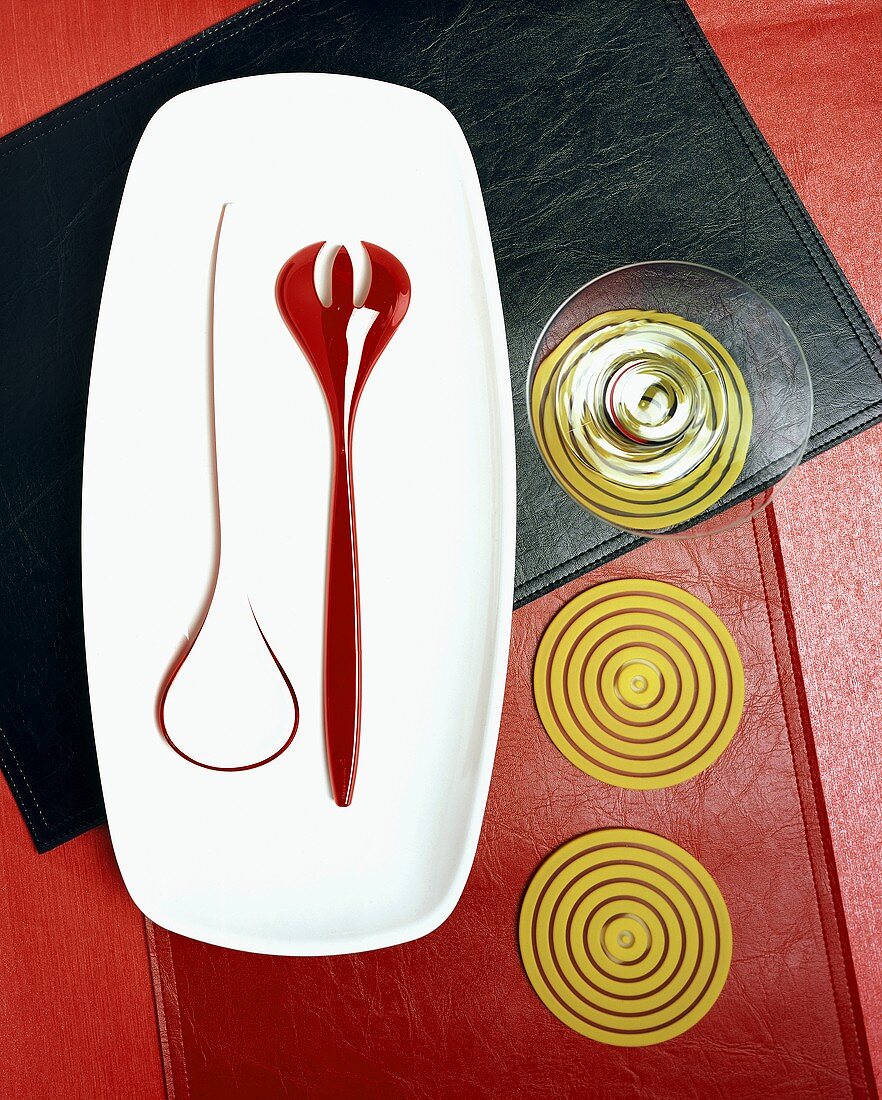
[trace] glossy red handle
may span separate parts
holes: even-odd
[[[315,286],[315,262],[324,244],[317,242],[294,253],[280,271],[275,287],[279,311],[312,366],[324,393],[332,425],[334,446],[325,613],[324,706],[326,749],[333,796],[339,806],[351,804],[357,763],[360,732],[361,683],[361,633],[357,550],[352,479],[352,426],[366,380],[407,311],[410,299],[410,279],[399,259],[379,246],[362,242],[371,266],[370,284],[363,305],[377,314],[365,337],[346,415],[346,380],[350,368],[347,329],[354,310],[352,262],[345,247],[338,250],[331,271],[331,302],[325,306],[319,298]]]
[[[324,674],[324,713],[327,756],[333,796],[337,805],[346,806],[351,802],[357,762],[360,731],[361,661],[358,562],[351,460],[348,440],[336,447],[332,484],[326,595]]]

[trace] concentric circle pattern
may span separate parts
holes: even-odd
[[[732,638],[719,618],[697,598],[669,583],[649,580],[617,580],[598,585],[573,598],[553,619],[539,644],[534,669],[534,694],[544,728],[565,757],[589,775],[616,786],[635,789],[670,787],[698,774],[716,760],[730,742],[740,720],[744,702],[744,668]]]
[[[672,842],[651,833],[622,827],[591,832],[564,844],[540,865],[529,885],[522,904],[519,925],[520,950],[527,976],[541,1000],[560,1020],[579,1033],[606,1044],[633,1047],[656,1044],[678,1036],[696,1024],[711,1008],[724,986],[732,955],[732,932],[726,904],[713,878],[694,857]]]
[[[555,478],[579,503],[611,523],[632,531],[661,534],[696,519],[734,487],[744,465],[752,433],[752,405],[743,375],[727,350],[703,327],[676,315],[630,309],[606,312],[579,325],[536,365],[529,396],[531,422],[540,452]]]

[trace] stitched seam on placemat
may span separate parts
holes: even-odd
[[[732,85],[721,63],[709,45],[699,50],[696,45],[694,33],[690,35],[681,20],[678,6],[675,0],[663,0],[684,41],[706,76],[707,80],[745,147],[751,155],[814,264],[869,358],[882,381],[882,371],[872,352],[872,346],[882,353],[882,341],[867,320],[864,335],[860,331],[812,246],[812,240],[823,249],[822,257],[852,306],[858,305],[852,289],[840,271],[815,225],[792,190],[792,184]],[[737,112],[737,116],[731,109],[723,90],[727,92]],[[713,79],[707,67],[708,60],[711,64],[718,79]],[[752,142],[741,126],[746,120]],[[803,235],[806,228],[813,236],[808,239]],[[865,343],[865,336],[870,336],[871,347]],[[767,171],[771,166],[775,178],[771,178]],[[793,210],[799,215],[799,222],[793,217]],[[701,45],[705,46],[703,35]]]
[[[28,810],[28,806],[12,775],[12,770],[9,766],[4,752],[0,751],[0,757],[3,763],[6,777],[15,795],[30,830],[35,836],[41,832],[35,825]],[[48,831],[49,825],[38,803],[4,731],[0,728],[0,735],[16,766],[19,774],[30,794],[32,805],[36,809]]]
[[[180,1021],[180,997],[178,991],[174,954],[170,939],[168,945],[168,970],[174,993],[175,1001],[178,1007],[178,1016]],[[185,1046],[184,1047],[183,1030],[182,1025],[180,1030],[181,1048],[180,1063],[186,1095],[185,1100],[189,1100],[190,1094],[190,1088]],[[164,930],[167,937],[170,933]]]
[[[103,804],[97,803],[85,810],[72,815],[66,815],[68,821],[72,820],[77,823],[61,832],[52,832],[43,837],[42,844],[43,850],[46,851],[82,834],[90,829],[106,823],[106,816]]]
[[[149,965],[154,995],[154,1005],[167,1100],[189,1100],[190,1093],[186,1059],[183,1053],[183,1037],[180,1031],[180,1007],[174,968],[174,959],[168,932],[142,913]],[[173,990],[176,1021],[182,1048],[181,1063],[185,1096],[179,1097],[175,1070],[176,1060],[173,1052],[170,1030],[173,1025],[167,1005],[162,975],[162,967],[158,959],[160,937],[164,940],[167,957],[166,967]]]
[[[164,996],[158,964],[155,957],[156,945],[155,935],[151,933],[152,923],[143,913],[142,919],[153,994],[154,1012],[162,1066],[166,1100],[175,1100],[175,1091],[168,1038]]]
[[[788,709],[782,697],[782,712],[784,717],[788,746],[796,784],[804,835],[811,868],[815,900],[830,977],[830,983],[834,1004],[837,1004],[836,985],[833,962],[828,941],[829,934],[821,907],[818,885],[818,872],[816,868],[816,860],[813,856],[806,815],[805,798],[799,778],[800,770],[794,757],[792,724]],[[767,619],[778,682],[783,695],[784,679],[772,619],[768,586],[762,560],[763,556],[757,532],[757,520],[754,516],[751,526],[760,565],[760,577],[762,585]],[[851,1028],[859,1051],[861,1052],[860,1036],[852,998],[846,975],[848,994],[847,998]],[[840,1026],[840,1036],[845,1064],[849,1067],[849,1077],[851,1075],[849,1056],[845,1044],[842,1019],[837,1006]],[[803,717],[800,712],[800,731],[804,740],[810,735],[805,727]],[[824,854],[825,871],[829,877],[831,871],[826,865],[826,854]],[[793,688],[798,697],[799,688],[794,678]],[[835,909],[835,900],[831,897],[831,903]],[[823,829],[819,820],[818,828]],[[782,580],[777,577],[779,586]],[[855,1085],[852,1080],[852,1092]]]
[[[823,429],[819,434],[819,438],[823,439],[832,431],[851,420],[858,420],[858,427],[870,423],[874,418],[870,414],[882,409],[882,397],[861,409],[846,416]],[[846,437],[852,429],[846,429],[833,436],[829,443],[822,445],[817,443],[806,451],[804,459],[815,457],[834,443]]]
[[[4,730],[0,727],[0,734],[5,750],[0,746],[0,759],[5,774],[32,834],[39,839],[39,843],[59,843],[77,834],[82,826],[76,825],[59,835],[47,819],[15,751]],[[36,811],[43,823],[44,829],[40,829],[33,820],[28,808],[28,802],[24,797],[13,776],[12,769],[9,765],[9,757],[14,764],[16,770],[30,797],[30,803]],[[96,803],[73,815],[66,815],[66,826],[72,821],[77,822],[94,814],[101,809],[100,804]]]
[[[577,557],[561,564],[560,568],[564,569],[575,564],[574,568],[559,578],[552,578],[545,584],[535,589],[521,589],[521,595],[516,597],[513,605],[516,610],[589,572],[644,544],[646,540],[642,540],[626,547],[620,553],[617,547],[606,553],[575,565]],[[610,540],[605,540],[601,545],[605,545]],[[579,557],[584,558],[585,554]],[[586,555],[592,552],[588,551]]]
[[[523,583],[527,586],[531,586],[535,584],[541,584],[545,578],[550,577],[560,570],[564,569],[601,549],[613,541],[629,534],[629,532],[621,531],[615,531],[589,549],[562,561],[559,565],[552,566],[533,576]],[[631,536],[638,539],[640,536]],[[639,541],[635,545],[640,545]]]
[[[20,149],[86,115],[97,108],[141,87],[148,79],[169,71],[186,60],[192,59],[276,14],[299,4],[302,0],[291,0],[280,5],[273,0],[263,0],[252,7],[198,33],[154,58],[78,97],[65,117],[53,125],[47,126],[58,114],[53,112],[18,129],[0,140],[0,145],[8,143],[9,147],[0,150],[0,158]],[[157,65],[161,66],[146,76],[109,95],[119,84],[145,74],[147,70]],[[189,49],[203,38],[210,39],[202,47],[170,60],[171,56]],[[39,131],[25,141],[17,142],[16,138],[31,127],[37,127]],[[240,24],[225,34],[217,35],[235,22]],[[95,101],[84,107],[84,102],[93,97]],[[56,111],[66,111],[63,106]]]

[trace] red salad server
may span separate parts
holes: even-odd
[[[330,302],[326,307],[319,298],[315,284],[315,262],[325,242],[316,242],[296,252],[281,269],[276,284],[276,299],[282,316],[313,369],[324,393],[330,417],[333,440],[333,455],[325,619],[324,688],[324,718],[328,765],[334,800],[340,807],[351,804],[357,764],[361,713],[361,644],[358,565],[352,462],[353,427],[360,397],[372,369],[406,313],[410,302],[410,279],[403,265],[390,253],[377,245],[362,242],[371,266],[370,286],[362,306],[378,314],[366,335],[351,394],[347,404],[347,372],[350,367],[347,328],[355,310],[352,261],[345,248],[340,248],[332,264]]]

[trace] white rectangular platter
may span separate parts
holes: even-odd
[[[497,280],[481,193],[466,139],[447,110],[423,94],[382,83],[338,76],[287,74],[230,81],[186,93],[161,108],[144,133],[130,171],[109,260],[95,348],[87,419],[82,532],[84,620],[92,714],[113,845],[127,888],[143,913],[170,930],[223,946],[276,954],[331,954],[383,947],[425,935],[446,919],[457,902],[474,859],[495,749],[508,653],[514,562],[514,453],[510,381]],[[403,261],[413,283],[410,310],[369,378],[357,415],[353,458],[361,583],[363,668],[361,747],[353,803],[342,809],[331,798],[325,758],[322,706],[324,599],[331,451],[328,416],[319,384],[280,316],[273,296],[276,275],[291,253],[316,241],[343,242],[356,260],[361,239],[377,243]],[[173,659],[200,616],[219,556],[210,403],[214,393],[218,469],[229,471],[220,520],[222,554],[233,544],[256,616],[297,693],[301,718],[292,746],[269,764],[249,771],[214,772],[187,763],[161,738],[156,703]],[[241,655],[245,630],[216,634],[209,683],[241,720],[241,743],[224,750],[257,760],[279,708]],[[205,721],[192,709],[187,745],[199,759],[212,752],[212,698],[205,698]],[[214,247],[223,208],[214,286]]]

